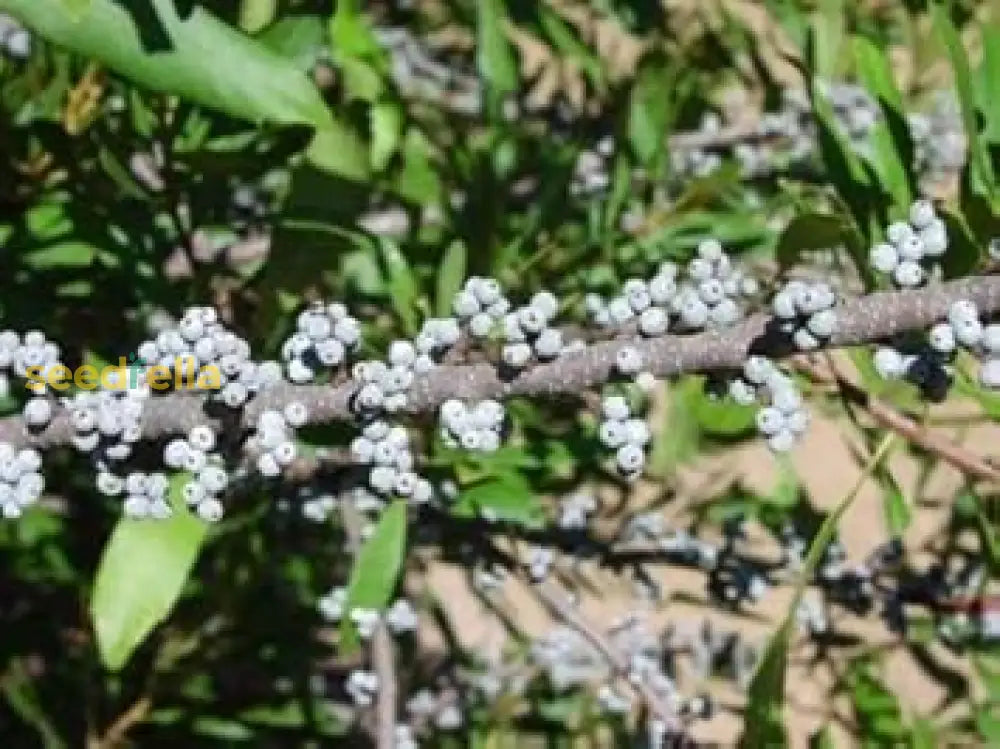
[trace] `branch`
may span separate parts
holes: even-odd
[[[817,382],[835,385],[846,399],[866,410],[878,424],[899,434],[909,442],[938,457],[968,475],[994,482],[1000,481],[1000,468],[985,458],[970,451],[961,445],[928,429],[869,393],[835,370],[827,371],[809,363],[797,363],[798,367]]]
[[[506,381],[492,364],[441,365],[415,381],[409,393],[409,411],[413,414],[431,412],[449,398],[476,400],[520,396],[547,396],[578,393],[615,378],[615,354],[627,345],[642,353],[646,370],[661,378],[692,372],[738,370],[749,355],[762,352],[780,359],[796,353],[789,348],[774,350],[767,328],[772,316],[760,313],[728,328],[689,335],[669,335],[648,339],[618,339],[593,343],[578,351],[564,354],[551,363],[539,364]],[[944,318],[950,305],[958,299],[971,299],[982,314],[1000,313],[1000,276],[974,276],[918,290],[877,292],[848,300],[838,307],[838,328],[828,343],[832,348],[870,343],[907,331],[923,329]],[[311,424],[354,420],[349,404],[355,388],[350,382],[338,386],[279,384],[260,394],[243,410],[238,427],[250,430],[261,412],[298,401],[308,406]],[[234,426],[204,412],[204,396],[186,393],[149,397],[142,418],[143,439],[155,439],[186,432],[198,424],[210,424],[218,430],[231,430]],[[19,415],[0,420],[0,441],[43,448],[71,444],[72,430],[66,408],[59,408],[47,428],[30,434]]]
[[[563,621],[582,635],[600,652],[618,676],[626,677],[630,668],[628,658],[620,652],[595,628],[591,625],[569,601],[567,593],[558,589],[554,583],[543,582],[530,587],[544,604]],[[668,731],[675,734],[680,728],[679,718],[673,707],[651,688],[644,679],[637,684],[630,681],[650,711],[663,721]]]

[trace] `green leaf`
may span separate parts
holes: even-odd
[[[79,268],[91,266],[98,252],[97,248],[87,242],[75,240],[68,240],[49,245],[30,252],[25,258],[25,263],[32,268],[40,270],[56,268]]]
[[[66,745],[56,729],[51,719],[44,710],[33,680],[27,671],[21,658],[9,659],[6,671],[0,681],[0,693],[13,712],[25,722],[34,728],[44,749],[63,749]]]
[[[169,496],[174,512],[171,518],[161,521],[124,518],[119,521],[105,546],[97,571],[90,608],[98,647],[102,662],[108,669],[119,670],[153,629],[168,616],[179,596],[208,534],[208,525],[187,510],[181,494],[183,486],[190,478],[187,473],[173,475],[170,483]]]
[[[861,729],[860,733],[865,739],[864,746],[885,746],[898,745],[907,734],[898,700],[871,671],[871,664],[864,660],[852,667],[848,674],[848,682],[851,688],[854,707]]]
[[[859,36],[854,38],[852,43],[859,74],[869,92],[874,95],[880,107],[882,116],[871,133],[871,140],[874,146],[874,164],[882,186],[892,197],[899,210],[904,210],[911,204],[915,179],[911,170],[913,147],[901,95],[896,85],[889,62],[880,49],[867,39]]]
[[[360,549],[355,560],[348,586],[346,611],[361,608],[382,611],[391,599],[401,570],[406,548],[407,524],[407,505],[405,500],[396,500],[383,513],[373,533]],[[344,616],[341,626],[341,644],[345,654],[353,651],[357,645],[356,630],[348,615]]]
[[[974,191],[992,198],[995,192],[996,183],[990,158],[985,145],[980,137],[975,98],[969,61],[962,41],[949,13],[947,5],[937,0],[931,3],[931,14],[934,26],[945,47],[952,68],[955,86],[960,106],[969,151],[972,185]]]
[[[898,484],[887,471],[880,471],[883,484],[882,488],[883,504],[886,525],[892,536],[902,536],[912,520],[912,510],[910,504]]]
[[[802,252],[830,249],[844,245],[855,238],[851,237],[852,226],[845,217],[832,214],[812,213],[804,213],[796,216],[789,222],[779,239],[776,250],[776,256],[781,268],[788,268],[800,262]]]
[[[270,24],[276,15],[277,9],[277,0],[242,0],[240,8],[239,24],[241,29],[251,34],[256,33]]]
[[[946,226],[948,238],[948,249],[942,259],[942,268],[945,279],[955,279],[965,277],[980,265],[981,253],[980,245],[973,236],[972,231],[962,216],[948,209],[941,209],[938,214]]]
[[[833,80],[842,76],[846,15],[843,0],[820,0],[811,14],[812,40],[814,40],[810,63],[813,73],[825,79]]]
[[[654,432],[647,472],[652,476],[660,478],[671,476],[678,466],[693,457],[697,452],[700,432],[699,423],[688,404],[702,386],[699,377],[688,377],[669,387],[669,411],[663,423]]]
[[[628,116],[628,140],[639,161],[647,165],[655,163],[666,150],[668,128],[671,120],[675,82],[668,62],[660,56],[648,58],[642,62],[630,94]]]
[[[518,73],[516,60],[510,43],[505,33],[504,26],[506,15],[504,0],[480,0],[476,3],[477,13],[477,35],[476,60],[479,73],[495,92],[503,94],[515,91],[518,84]]]
[[[983,58],[979,71],[979,92],[978,101],[986,120],[986,126],[982,134],[987,141],[994,144],[1000,144],[1000,101],[995,94],[1000,88],[1000,27],[996,24],[983,24],[982,29]]]
[[[880,465],[894,443],[894,436],[890,433],[883,440],[869,460],[864,470],[850,491],[824,520],[813,539],[799,574],[792,599],[783,622],[769,642],[749,687],[745,729],[741,742],[744,747],[766,747],[785,744],[782,714],[785,689],[785,676],[788,649],[796,623],[796,615],[804,593],[827,547],[835,535],[840,519],[859,494],[866,480]]]
[[[741,406],[728,398],[710,396],[703,387],[697,390],[692,389],[688,406],[693,412],[702,432],[712,436],[733,439],[746,436],[754,431],[756,407]]]
[[[603,63],[600,56],[589,46],[582,41],[572,27],[561,19],[559,15],[546,4],[539,3],[536,7],[541,28],[545,35],[559,53],[563,57],[579,66],[594,87],[600,87],[605,79]]]
[[[77,20],[67,15],[60,0],[0,0],[0,10],[11,14],[46,39],[99,62],[127,78],[153,90],[178,95],[202,105],[257,124],[304,125],[314,128],[317,134],[308,154],[317,165],[353,179],[367,178],[367,150],[351,129],[331,116],[313,82],[287,58],[219,20],[199,5],[194,8],[188,18],[181,20],[171,0],[147,0],[155,23],[140,28],[124,5],[113,0],[92,0]]]
[[[297,68],[306,73],[310,72],[315,64],[318,56],[326,44],[326,28],[322,18],[318,16],[303,15],[282,18],[268,26],[255,36],[257,40],[284,57],[294,62]]]
[[[464,490],[452,507],[452,514],[458,517],[475,518],[483,518],[512,523],[530,528],[540,528],[545,524],[542,510],[529,483],[521,474],[511,472],[495,476]]]
[[[400,317],[408,334],[416,335],[419,323],[417,304],[419,293],[418,285],[415,276],[406,259],[395,242],[386,237],[378,237],[381,254],[381,258],[386,274],[386,286],[393,303],[393,307]]]
[[[424,206],[442,203],[443,187],[432,160],[432,146],[428,139],[418,128],[410,126],[407,131],[404,141],[402,157],[403,167],[396,181],[396,190],[401,197],[415,204]]]
[[[437,316],[442,317],[451,315],[453,298],[461,289],[465,281],[467,262],[467,250],[463,240],[457,239],[450,243],[440,261],[437,277],[435,300],[435,308]]]
[[[371,154],[370,158],[373,169],[378,172],[384,170],[400,145],[405,119],[405,113],[396,101],[384,100],[372,106],[370,110],[371,132]]]

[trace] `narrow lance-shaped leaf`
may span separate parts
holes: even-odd
[[[517,66],[513,51],[504,31],[505,9],[503,0],[480,0],[476,3],[477,11],[477,65],[481,76],[499,93],[509,93],[517,88]]]
[[[251,122],[311,126],[317,132],[308,154],[317,166],[353,178],[367,177],[367,150],[350,128],[332,118],[313,82],[289,60],[220,20],[198,5],[185,20],[179,16],[171,0],[148,0],[147,10],[140,22],[123,4],[109,0],[93,0],[77,14],[67,14],[63,0],[0,0],[0,11],[10,13],[41,36],[82,55],[93,58],[130,80],[154,90],[177,95],[202,105]]]
[[[888,434],[867,463],[863,472],[851,490],[825,519],[814,538],[801,568],[793,597],[783,622],[768,644],[749,688],[746,727],[741,743],[745,747],[761,747],[784,744],[782,709],[784,699],[787,653],[796,619],[796,615],[806,587],[835,533],[841,518],[859,494],[866,480],[882,463],[894,442],[894,434]]]
[[[975,98],[969,61],[960,36],[951,19],[947,7],[939,1],[931,2],[931,14],[936,31],[944,44],[953,72],[955,87],[958,98],[968,145],[973,189],[981,194],[992,197],[996,188],[990,159],[983,141],[980,137]]]
[[[436,315],[445,317],[451,313],[453,298],[461,289],[465,279],[467,263],[467,248],[462,240],[456,239],[448,245],[440,262],[437,278],[435,301]]]
[[[892,197],[898,211],[904,211],[912,200],[915,179],[911,169],[913,148],[901,95],[895,83],[889,62],[880,49],[867,39],[861,36],[853,38],[852,43],[859,74],[869,92],[875,96],[881,112],[881,118],[875,125],[870,138],[873,144],[874,160],[882,186]]]
[[[386,607],[395,589],[405,553],[406,543],[407,506],[405,500],[397,500],[384,511],[373,533],[360,549],[355,560],[348,587],[346,615],[342,621],[341,630],[341,647],[346,654],[357,648],[357,634],[348,613],[357,608],[381,611]]]
[[[168,616],[179,596],[207,536],[208,525],[188,511],[181,495],[184,484],[190,479],[189,474],[176,474],[170,482],[169,495],[174,514],[167,520],[139,520],[124,518],[119,521],[105,546],[95,579],[91,610],[98,648],[103,664],[111,670],[120,669],[153,629]]]

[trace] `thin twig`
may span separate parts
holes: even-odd
[[[147,695],[138,699],[110,725],[104,733],[103,737],[95,743],[95,749],[112,749],[124,741],[129,730],[146,719],[153,705],[152,699]]]
[[[869,393],[848,379],[836,369],[825,370],[810,362],[800,361],[795,365],[817,382],[837,385],[844,397],[865,410],[881,426],[892,430],[902,436],[909,442],[929,453],[935,455],[970,476],[994,482],[1000,481],[1000,468],[981,456],[940,434],[928,429]]]
[[[531,588],[540,600],[561,620],[585,637],[600,653],[618,676],[627,677],[630,667],[628,658],[623,654],[570,603],[568,594],[551,581],[533,584]],[[651,712],[664,722],[666,729],[673,734],[680,730],[680,723],[676,710],[643,679],[636,684],[629,680]]]

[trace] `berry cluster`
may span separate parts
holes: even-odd
[[[173,372],[179,368],[181,372],[198,372],[211,366],[213,373],[218,372],[219,399],[229,408],[241,408],[252,395],[283,380],[279,363],[269,361],[257,363],[251,360],[251,349],[249,343],[225,327],[218,319],[218,314],[213,307],[190,307],[177,323],[160,330],[154,339],[145,341],[136,349],[140,360],[149,366],[158,364]]]
[[[517,371],[526,367],[532,360],[533,356],[542,361],[555,359],[564,349],[563,337],[560,329],[550,327],[558,312],[558,299],[550,292],[542,291],[535,294],[527,305],[515,309],[503,316],[502,335],[504,342],[501,354],[502,363],[512,370]]]
[[[187,505],[193,508],[201,518],[209,522],[216,522],[222,518],[224,510],[220,497],[229,485],[229,477],[220,454],[214,451],[216,447],[216,435],[210,427],[203,425],[193,427],[185,439],[178,438],[168,442],[164,449],[163,457],[165,465],[176,470],[182,470],[193,474],[193,478],[183,486],[182,495]]]
[[[123,503],[123,511],[125,515],[134,519],[148,519],[163,520],[169,518],[173,513],[168,497],[169,482],[165,474],[159,472],[147,473],[138,471],[129,473],[123,481],[118,477],[108,472],[98,472],[98,487],[104,494],[116,494],[125,493],[125,499]],[[116,487],[119,491],[110,491]]]
[[[778,321],[778,327],[783,334],[789,336],[797,349],[803,351],[809,351],[817,348],[835,332],[837,323],[835,308],[836,302],[836,295],[830,285],[825,283],[810,283],[794,280],[787,283],[772,299],[772,309]]]
[[[73,444],[78,451],[88,454],[98,467],[104,469],[110,464],[124,461],[132,455],[134,446],[142,437],[141,418],[148,392],[140,387],[120,390],[114,389],[79,392],[66,401],[73,430]],[[121,373],[114,373],[116,377]]]
[[[975,304],[968,300],[958,300],[949,308],[947,320],[934,325],[927,334],[926,341],[915,342],[907,341],[903,350],[888,346],[878,347],[873,358],[875,369],[885,379],[906,379],[917,385],[929,399],[939,401],[945,397],[952,380],[951,363],[959,347],[963,347],[983,359],[978,376],[983,386],[994,389],[1000,388],[1000,324],[994,323],[984,325]]]
[[[719,241],[708,238],[699,244],[696,254],[685,267],[682,279],[677,265],[668,261],[661,264],[657,272],[649,281],[633,278],[626,281],[621,294],[606,303],[599,295],[591,294],[586,299],[587,310],[594,322],[602,326],[622,326],[638,316],[638,330],[644,335],[652,337],[664,334],[669,330],[673,317],[684,330],[699,330],[706,327],[731,325],[743,316],[741,298],[757,294],[757,281],[735,268]]]
[[[361,339],[361,329],[359,321],[350,315],[343,304],[334,302],[329,304],[315,303],[300,313],[296,323],[297,330],[282,345],[281,354],[289,381],[299,384],[313,381],[319,369],[337,367],[345,362],[349,354],[357,348]]]
[[[17,450],[9,443],[0,443],[0,511],[5,519],[15,519],[21,516],[24,509],[36,503],[44,490],[45,483],[41,472],[42,462],[41,455],[34,449]]]
[[[632,411],[627,399],[620,395],[613,395],[604,398],[602,402],[602,420],[599,427],[598,436],[603,446],[615,451],[616,468],[628,480],[633,480],[641,474],[646,460],[645,449],[651,438],[649,428],[643,419],[633,417]]]
[[[933,203],[925,199],[914,201],[909,210],[909,221],[894,222],[886,228],[887,242],[876,244],[870,250],[869,259],[873,269],[884,274],[890,274],[895,285],[902,288],[916,287],[927,281],[931,269],[928,264],[944,255],[948,247],[947,229],[943,221],[936,214]]]
[[[297,453],[296,444],[294,440],[294,429],[304,426],[308,419],[308,410],[302,403],[294,401],[287,404],[283,411],[265,410],[258,417],[255,433],[248,442],[248,447],[257,452],[256,461],[257,471],[266,478],[274,478],[280,475],[282,469],[293,462]]]
[[[796,442],[807,429],[809,424],[809,414],[804,407],[801,395],[792,379],[778,368],[772,360],[758,356],[751,356],[744,364],[742,376],[731,381],[729,391],[732,398],[741,405],[751,405],[759,401],[768,403],[756,413],[757,430],[766,437],[768,445],[774,452],[786,452],[792,449]]]
[[[415,378],[413,366],[415,359],[415,349],[406,341],[395,341],[390,350],[390,361],[402,362],[388,365],[381,361],[375,360],[356,362],[352,369],[352,378],[359,386],[353,397],[352,406],[359,415],[370,418],[383,411],[391,413],[402,411],[406,407],[408,399],[407,393]]]
[[[383,497],[395,496],[404,497],[417,504],[427,503],[433,497],[433,488],[429,481],[421,477],[413,470],[415,462],[407,430],[401,426],[392,426],[383,420],[374,420],[364,426],[360,435],[353,440],[350,447],[352,455],[359,464],[372,466],[368,476],[369,488]]]
[[[442,404],[439,411],[441,425],[440,434],[445,445],[450,448],[461,448],[467,450],[490,452],[495,451],[500,444],[505,415],[504,407],[499,401],[493,400],[481,401],[470,408],[460,400],[452,399]]]
[[[454,297],[452,303],[453,312],[467,326],[470,333],[474,338],[481,339],[488,337],[495,328],[510,311],[511,304],[503,294],[502,287],[496,279],[472,276],[468,279],[461,290]]]

